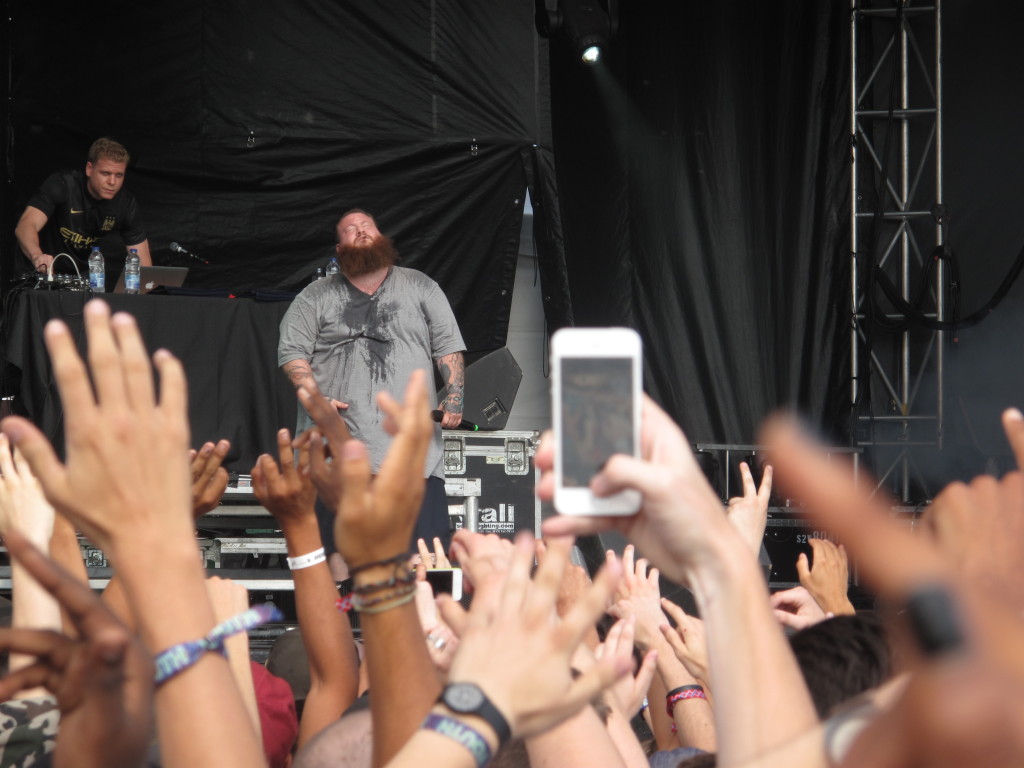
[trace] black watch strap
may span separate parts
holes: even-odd
[[[456,713],[478,716],[487,722],[497,735],[500,746],[506,743],[511,735],[511,729],[506,719],[487,697],[481,689],[475,683],[449,683],[442,692],[439,701]]]

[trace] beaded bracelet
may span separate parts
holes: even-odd
[[[415,598],[416,592],[413,590],[404,594],[393,601],[382,605],[377,605],[373,607],[358,607],[355,609],[361,613],[374,614],[382,613],[386,611],[409,603]]]
[[[707,699],[706,695],[703,689],[700,685],[686,685],[675,688],[666,695],[666,708],[669,718],[673,717],[673,713],[674,705],[680,701],[690,699]]]
[[[369,598],[355,593],[352,597],[352,606],[356,611],[373,613],[378,611],[377,607],[405,598],[402,602],[396,602],[392,605],[387,605],[388,608],[396,607],[414,598],[417,589],[415,584],[410,584],[385,594]]]
[[[405,574],[399,575],[397,566],[395,571],[391,577],[383,581],[364,584],[353,588],[353,594],[367,594],[401,585],[408,585],[413,584],[416,580],[416,572],[408,569]]]
[[[356,566],[349,567],[349,575],[354,576],[361,572],[374,567],[389,565],[393,565],[397,566],[409,560],[410,556],[408,553],[401,553],[393,557],[382,560],[366,563]]]
[[[157,654],[154,660],[156,669],[155,683],[159,685],[195,664],[208,652],[215,652],[225,655],[224,643],[227,638],[270,621],[280,621],[283,617],[276,607],[269,603],[263,605],[255,606],[218,624],[204,637],[175,645]]]

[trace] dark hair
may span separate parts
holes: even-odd
[[[795,633],[789,640],[819,716],[823,719],[829,717],[836,706],[865,691],[878,686],[891,675],[892,660],[888,638],[880,620],[872,614],[836,616]]]

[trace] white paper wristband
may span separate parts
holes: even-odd
[[[290,570],[297,570],[306,568],[326,561],[327,558],[323,547],[312,552],[294,558],[290,557],[285,559]]]

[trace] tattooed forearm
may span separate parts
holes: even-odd
[[[446,409],[452,412],[461,413],[463,407],[464,393],[464,359],[461,351],[440,357],[437,362],[438,368],[447,386]]]
[[[293,385],[297,388],[301,386],[304,382],[313,378],[313,374],[309,362],[305,360],[300,359],[291,361],[283,365],[282,369]]]

